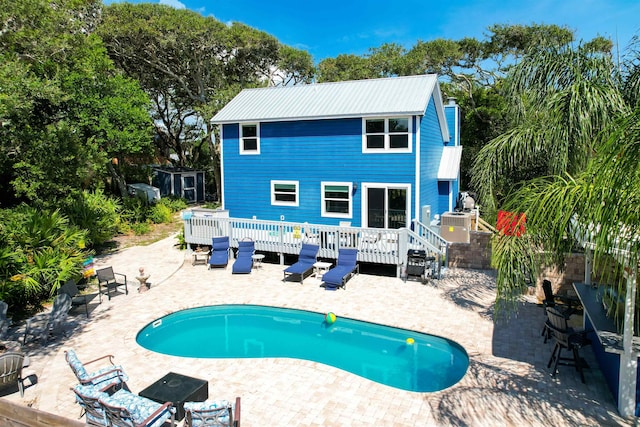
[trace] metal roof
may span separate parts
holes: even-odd
[[[275,87],[252,89],[244,89],[212,118],[211,123],[255,122],[272,121],[321,119],[392,115],[423,115],[433,94],[438,98],[436,105],[441,104],[440,93],[436,74],[428,74],[415,76],[349,81],[281,87]]]
[[[443,150],[437,176],[438,180],[454,180],[458,179],[462,150],[462,146],[445,146]]]

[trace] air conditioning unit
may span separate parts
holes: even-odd
[[[470,232],[472,224],[472,213],[468,212],[447,212],[442,214],[441,220],[440,233],[441,237],[450,242],[470,243]]]

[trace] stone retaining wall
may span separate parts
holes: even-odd
[[[450,243],[448,254],[448,266],[454,268],[483,269],[491,269],[491,257],[492,253],[491,242],[492,234],[487,232],[473,231],[470,234],[470,243]],[[538,280],[536,286],[532,291],[537,297],[540,302],[544,299],[544,294],[541,286],[543,278],[552,281],[552,287],[555,293],[575,295],[572,285],[575,282],[580,282],[584,281],[585,258],[583,253],[575,253],[567,256],[563,272],[556,268],[544,270]]]
[[[470,243],[450,243],[448,251],[448,267],[475,269],[491,269],[491,238],[492,234],[487,232],[470,231]]]

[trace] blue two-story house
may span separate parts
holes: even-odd
[[[453,210],[458,190],[461,149],[459,142],[459,109],[455,102],[444,105],[436,74],[414,76],[243,90],[212,119],[212,123],[220,126],[222,207],[234,218],[290,221],[334,225],[349,223],[356,227],[390,228],[409,227],[413,218],[427,224],[433,215]]]

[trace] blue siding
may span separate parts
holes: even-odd
[[[448,210],[448,204],[446,207],[442,205],[438,187],[437,175],[444,145],[444,142],[434,100],[432,97],[420,124],[421,146],[421,154],[420,165],[421,163],[420,178],[421,185],[420,194],[420,202],[421,206],[430,205],[432,218],[436,214],[441,214]]]
[[[458,105],[448,105],[444,107],[447,120],[447,123],[450,135],[450,142],[446,145],[460,145],[459,140],[459,136],[460,128],[459,130],[460,120],[460,110]],[[455,202],[460,191],[459,184],[459,173],[457,179],[452,183],[452,187],[453,207],[455,207]],[[448,199],[447,202],[448,205]]]
[[[345,219],[321,217],[321,181],[354,182],[358,184],[358,189],[353,197],[353,208],[352,217],[348,219],[355,227],[361,224],[361,182],[398,183],[409,183],[415,189],[415,171],[414,149],[412,153],[362,153],[362,119],[321,120],[263,123],[260,126],[260,155],[239,155],[239,125],[224,125],[223,135],[224,139],[225,206],[231,217],[279,220],[282,214],[287,221],[307,221],[313,223],[336,224]],[[271,206],[270,180],[299,180],[300,201],[298,207]]]
[[[447,145],[451,146],[455,145],[459,145],[459,140],[458,142],[459,134],[459,130],[456,124],[459,124],[460,114],[459,107],[456,105],[445,105],[445,114],[448,128],[450,136],[450,140]]]

